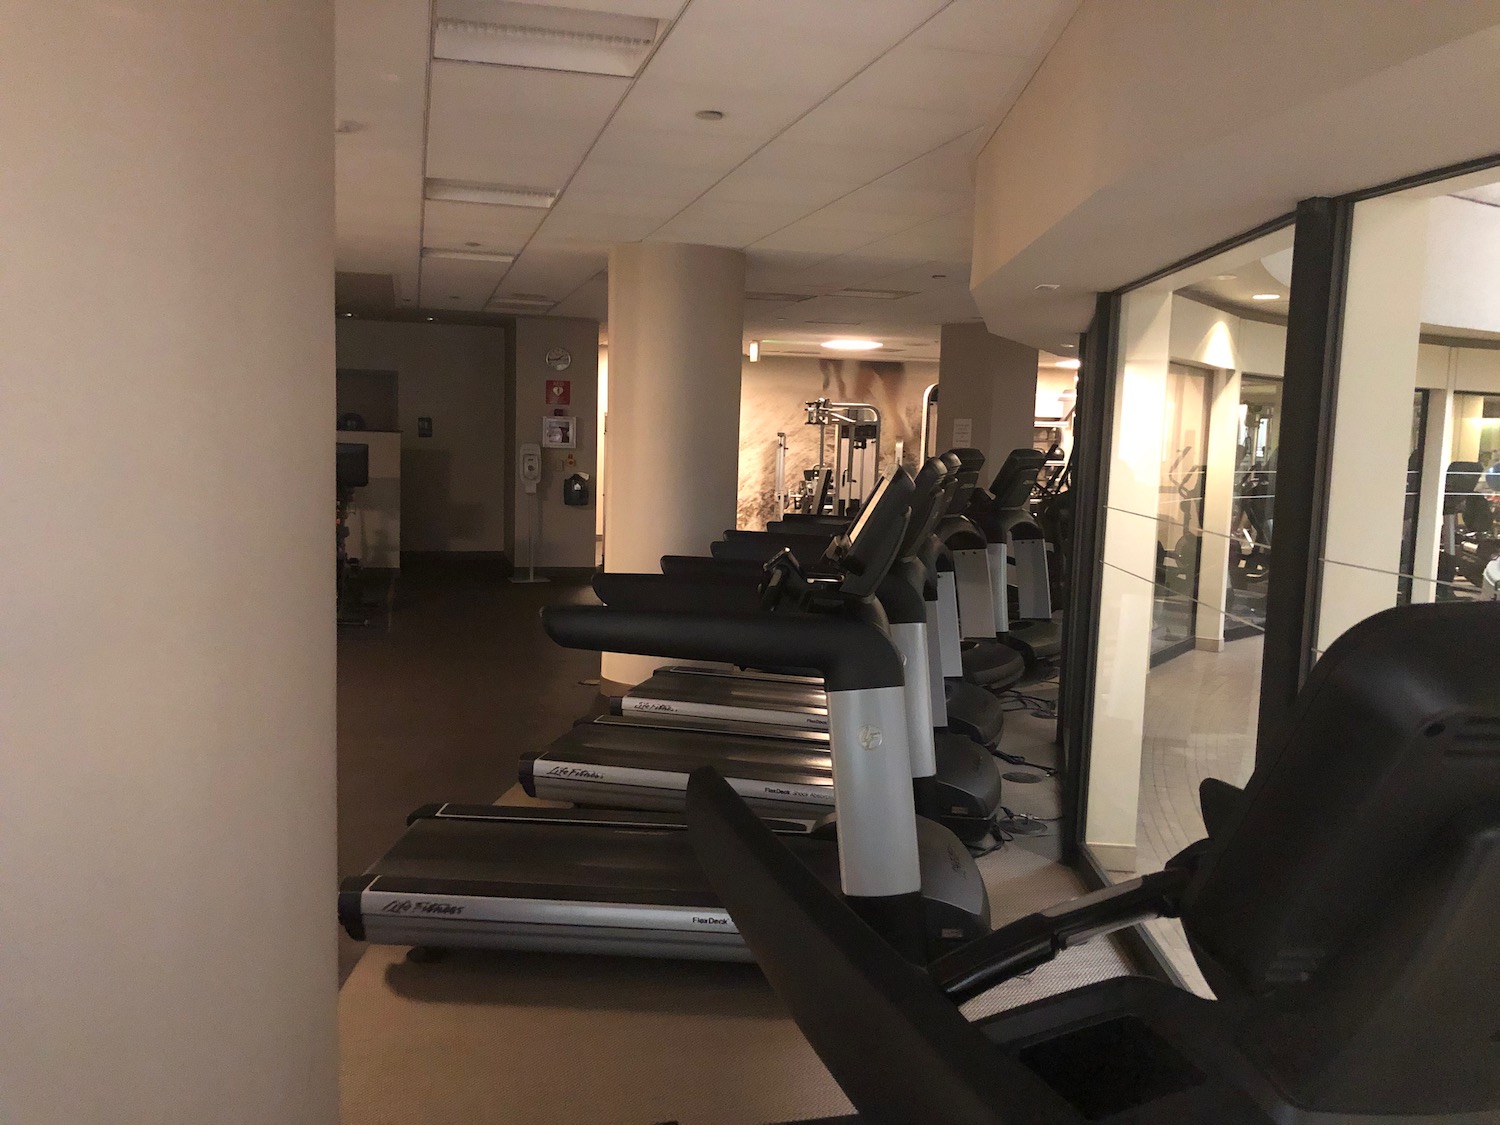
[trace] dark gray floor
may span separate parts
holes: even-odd
[[[341,874],[360,873],[381,855],[403,830],[406,814],[424,803],[446,801],[489,803],[515,783],[518,756],[547,743],[593,706],[598,689],[580,682],[598,677],[599,655],[559,648],[543,634],[538,611],[545,604],[594,600],[587,586],[575,584],[514,585],[493,565],[425,561],[402,572],[391,613],[365,629],[340,629],[338,660],[338,855]],[[340,983],[347,978],[365,947],[340,932]]]

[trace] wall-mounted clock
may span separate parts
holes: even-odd
[[[559,372],[567,370],[571,364],[572,360],[570,352],[563,348],[552,348],[546,353],[545,362],[552,369]]]

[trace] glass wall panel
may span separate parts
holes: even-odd
[[[1102,866],[1125,877],[1160,869],[1172,855],[1204,836],[1196,789],[1206,776],[1242,784],[1253,766],[1269,551],[1274,525],[1276,451],[1281,427],[1281,384],[1292,241],[1289,229],[1248,244],[1193,271],[1129,293],[1123,302],[1109,464],[1090,765],[1082,840]],[[1185,975],[1206,992],[1176,923],[1150,924]]]
[[[1365,617],[1398,603],[1494,596],[1495,581],[1485,579],[1497,555],[1495,507],[1500,475],[1494,468],[1500,449],[1500,173],[1493,171],[1360,202],[1355,208],[1343,323],[1327,517],[1320,566],[1315,659],[1342,633]]]

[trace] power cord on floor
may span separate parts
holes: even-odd
[[[990,750],[991,754],[997,758],[1009,764],[1034,769],[1039,771],[1049,778],[1058,775],[1058,769],[1030,761],[1022,756],[1008,753],[996,747]]]
[[[1024,712],[1034,717],[1046,720],[1054,720],[1057,716],[1057,701],[1012,689],[1005,692],[1001,702],[1002,710],[1007,713]]]

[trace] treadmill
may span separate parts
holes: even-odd
[[[684,718],[718,718],[802,730],[826,730],[827,719],[821,684],[814,678],[711,669],[667,667],[609,702],[615,714],[652,717],[668,723]],[[815,551],[822,555],[814,569],[837,570],[860,567],[858,537],[867,525],[864,515],[847,536],[839,533],[847,526],[826,517],[804,517],[761,532],[727,532],[724,540],[712,545],[713,559],[666,555],[662,561],[664,573],[682,577],[730,580],[736,575],[758,577],[761,564],[779,547],[790,547],[806,558]],[[929,572],[922,576],[923,614],[929,642],[957,650],[957,620],[956,613],[943,614],[938,605],[944,587],[940,549],[927,550],[932,534],[955,498],[967,503],[967,490],[958,494],[960,460],[951,454],[929,460],[916,479],[918,495],[902,557],[919,557]],[[986,692],[947,689],[933,692],[934,716],[941,743],[951,731],[992,747],[1003,730],[1003,709]],[[1009,649],[991,643],[999,664],[1013,664],[1018,679],[1023,664]],[[920,660],[932,663],[935,689],[947,671],[936,663],[942,650],[920,653]],[[617,576],[605,574],[595,579],[595,590],[607,603]]]
[[[684,809],[687,776],[700,765],[713,764],[761,816],[820,815],[833,805],[831,758],[826,733],[709,716],[675,716],[666,725],[652,715],[609,717],[578,725],[540,753],[522,758],[521,784],[532,796],[589,806],[674,811]],[[908,553],[883,577],[870,563],[880,539],[900,532],[890,517],[896,501],[882,488],[865,508],[871,517],[859,530],[857,544],[847,552],[851,569],[836,577],[809,579],[786,551],[766,567],[784,608],[796,597],[803,608],[836,589],[840,598],[860,598],[875,585],[907,667],[927,668],[928,674],[909,677],[905,686],[913,780],[919,813],[942,823],[967,843],[985,838],[1000,810],[1002,778],[995,758],[969,738],[933,730],[931,670],[926,630],[925,571],[910,553],[935,522],[935,513],[905,535],[900,549]],[[671,575],[603,575],[595,584],[607,604],[641,609],[679,605],[687,598],[707,598],[706,605],[739,608],[761,596],[731,581],[690,584]],[[710,700],[808,682],[787,676],[742,679],[726,673],[699,674],[685,669],[670,678],[690,687],[705,685]],[[819,704],[824,700],[822,681],[815,681]],[[932,462],[939,482],[945,469]]]
[[[765,609],[711,612],[699,609],[629,610],[606,606],[550,606],[542,612],[548,636],[566,646],[685,659],[804,667],[820,673],[827,685],[836,816],[774,822],[804,863],[910,960],[920,963],[989,930],[988,898],[973,859],[958,838],[938,824],[915,816],[902,657],[887,632],[883,612],[873,598],[841,598],[837,613],[775,612],[778,588],[772,585]],[[379,943],[736,960],[751,959],[732,921],[693,860],[682,815],[653,812],[440,805],[413,812],[406,833],[366,873],[343,880],[338,899],[340,921],[353,938]]]

